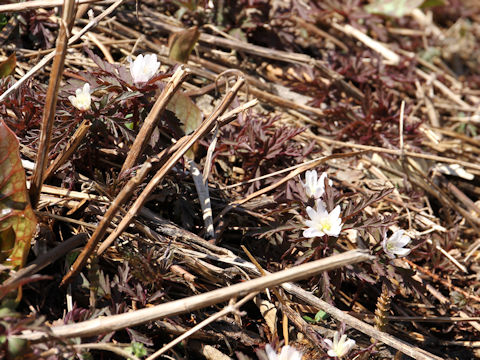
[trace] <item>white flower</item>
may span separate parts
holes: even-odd
[[[408,255],[412,249],[403,248],[411,241],[410,236],[404,235],[404,230],[398,230],[392,234],[389,238],[385,237],[382,242],[383,249],[388,256],[392,259],[396,256],[402,257]]]
[[[352,339],[348,339],[344,333],[339,340],[340,333],[337,331],[334,333],[333,344],[331,339],[325,339],[324,341],[329,348],[328,353],[327,351],[328,356],[333,357],[341,358],[350,352],[353,347],[354,347],[356,342]]]
[[[338,205],[329,213],[325,208],[322,201],[316,201],[316,210],[308,206],[306,210],[311,220],[306,220],[305,223],[308,228],[303,231],[303,237],[319,237],[325,235],[334,236],[338,236],[342,228],[342,221],[340,217],[340,206]]]
[[[308,170],[305,174],[305,183],[301,182],[305,190],[307,197],[311,197],[315,199],[320,198],[324,194],[325,180],[327,176],[327,173],[322,173],[319,178],[316,170]],[[332,186],[332,181],[330,180],[327,182]]]
[[[133,62],[130,58],[128,59],[130,64],[130,72],[135,84],[136,83],[146,83],[155,75],[159,68],[160,64],[157,60],[157,56],[154,54],[148,54],[144,56],[141,53]]]
[[[268,357],[268,360],[301,360],[303,355],[300,351],[296,350],[295,348],[288,345],[282,347],[280,354],[277,354],[274,349],[269,345],[271,344],[267,344],[265,349]]]
[[[68,97],[73,106],[82,111],[86,111],[90,109],[91,104],[90,85],[86,82],[83,87],[76,90],[76,95],[74,96],[72,95]]]

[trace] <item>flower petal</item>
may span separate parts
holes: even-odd
[[[340,214],[341,209],[339,205],[338,205],[331,211],[330,216],[338,218]]]
[[[397,240],[396,245],[399,247],[403,247],[410,243],[411,242],[411,238],[405,235],[399,239]]]
[[[311,238],[312,237],[320,237],[324,235],[324,233],[314,228],[308,228],[303,231],[303,237]]]
[[[399,248],[394,251],[396,255],[402,257],[408,255],[411,251],[411,249]]]
[[[332,350],[328,350],[327,355],[331,357],[337,357],[337,355],[335,351],[331,349]]]
[[[312,208],[313,207],[307,206],[306,211],[309,217],[311,218],[314,222],[317,217],[318,216],[317,211]]]
[[[391,235],[389,239],[391,240],[389,241],[395,242],[400,239],[403,235],[404,234],[404,230],[398,230],[396,231]]]
[[[316,211],[318,213],[320,217],[324,217],[328,215],[328,211],[326,209],[324,201],[320,200],[315,201]]]
[[[356,342],[356,341],[352,339],[348,339],[344,344],[343,346],[344,346],[346,353],[348,353],[354,346],[355,348]]]
[[[386,255],[391,259],[394,259],[395,257],[395,256],[392,252],[385,250]]]
[[[278,357],[275,351],[271,346],[270,344],[267,344],[265,348],[265,350],[269,360],[277,360]]]
[[[293,347],[288,345],[284,345],[280,353],[280,360],[301,360],[303,354],[299,351]]]
[[[305,174],[306,183],[310,184],[317,179],[317,174],[316,170],[307,170]]]

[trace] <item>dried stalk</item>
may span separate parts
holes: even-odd
[[[470,299],[480,304],[480,297],[452,284],[450,280],[444,279],[440,276],[434,273],[428,269],[424,267],[420,266],[405,258],[402,260],[410,265],[413,269],[418,271],[424,274],[432,279],[433,281],[441,283],[445,288],[456,291],[462,294],[465,298]]]
[[[319,69],[324,76],[333,81],[335,85],[361,101],[364,97],[363,93],[355,86],[346,82],[342,75],[330,69],[321,62],[307,55],[303,54],[284,51],[269,48],[255,45],[237,39],[232,40],[204,33],[200,33],[199,41],[207,44],[230,49],[234,49],[240,52],[259,56],[277,61],[282,61],[297,64],[299,63],[313,65]],[[183,28],[172,25],[165,21],[165,17],[143,6],[145,12],[158,20],[157,26],[169,32],[177,32],[183,30]]]
[[[43,175],[47,164],[53,126],[57,101],[58,91],[62,77],[64,66],[64,62],[68,45],[68,40],[75,13],[74,0],[65,0],[63,8],[63,15],[60,24],[60,28],[54,55],[54,59],[50,76],[46,99],[45,109],[43,115],[39,144],[38,154],[29,192],[32,208],[37,206],[43,181]]]
[[[225,207],[221,212],[214,220],[214,223],[218,223],[221,222],[225,215],[234,208],[238,206],[246,203],[251,200],[272,190],[294,178],[303,172],[310,169],[315,167],[329,160],[339,158],[343,158],[355,156],[365,153],[362,151],[358,152],[339,154],[334,154],[327,156],[322,157],[310,162],[307,162],[301,166],[296,168],[283,178],[276,182],[251,194],[244,198],[232,202]],[[219,234],[222,230],[222,226],[218,226],[216,232],[216,239],[220,238]]]
[[[55,56],[55,52],[52,52],[47,55],[38,63],[33,67],[21,78],[14,84],[3,93],[0,97],[0,103],[9,95],[14,91],[19,88],[22,84],[42,68]],[[68,46],[72,44],[82,37],[85,33],[95,26],[102,20],[113,12],[124,0],[118,0],[108,8],[96,17],[91,21],[83,28],[76,34],[71,37],[68,42]]]
[[[193,160],[189,159],[188,164],[190,168],[190,172],[197,192],[201,207],[205,229],[206,234],[211,238],[214,238],[215,235],[213,221],[212,212],[210,194],[209,196],[208,182],[204,180],[200,171],[197,165]]]
[[[344,51],[347,52],[349,51],[349,47],[335,37],[331,35],[327,32],[322,30],[313,24],[306,21],[298,16],[294,15],[290,17],[292,18],[291,19],[296,22],[299,26],[304,28],[311,33],[313,32],[314,33],[320,37],[323,37],[327,39]]]
[[[321,109],[291,101],[271,93],[272,84],[268,86],[259,81],[256,77],[246,76],[249,85],[249,93],[266,103],[275,105],[286,108],[301,110],[319,116],[324,116],[324,112]],[[192,73],[198,76],[204,77],[210,80],[216,80],[217,74],[205,70],[205,68],[220,73],[227,70],[227,68],[198,57],[192,56],[191,60],[203,66],[199,67],[194,64],[189,65]],[[315,65],[324,75],[331,79],[343,90],[359,99],[363,99],[363,94],[357,89],[346,83],[341,76],[317,62]],[[142,34],[127,27],[117,21],[113,21],[112,24],[121,31],[133,37],[138,37]],[[165,47],[160,46],[150,40],[145,40],[144,42],[148,48],[155,50],[161,54],[166,52]],[[175,64],[168,57],[162,56],[162,62],[172,65]],[[266,88],[270,91],[265,91]],[[265,48],[263,49],[272,50]]]
[[[333,317],[342,322],[377,340],[386,344],[417,360],[441,360],[443,359],[426,351],[418,347],[411,345],[388,334],[380,331],[376,329],[372,326],[340,310],[334,306],[318,298],[294,284],[288,283],[281,286],[288,292],[296,296],[308,304],[318,307]]]
[[[307,137],[315,139],[320,143],[324,142],[328,144],[334,144],[343,147],[347,147],[366,150],[383,153],[401,156],[403,155],[407,157],[418,158],[453,164],[458,164],[464,167],[477,170],[480,170],[480,165],[472,162],[463,161],[458,159],[454,159],[435,155],[418,153],[409,151],[404,151],[392,149],[382,148],[383,147],[365,145],[335,140],[323,136],[317,135],[310,133],[306,133]]]
[[[78,323],[52,327],[48,333],[39,331],[24,333],[18,337],[32,341],[44,341],[50,337],[63,339],[77,337],[87,337],[135,326],[166,317],[186,313],[226,301],[235,296],[242,296],[249,293],[263,290],[290,281],[296,281],[314,276],[322,272],[373,259],[365,250],[354,250],[300,265],[255,279],[235,284],[231,286],[217,289],[209,292],[151,307],[116,315],[89,320]]]
[[[244,245],[241,245],[242,250],[244,251],[250,260],[256,267],[262,276],[266,276],[268,274],[261,266],[255,258],[248,250]],[[286,314],[282,310],[282,326],[285,343],[287,346],[289,341],[288,332],[288,319]],[[275,288],[271,290],[275,295],[277,299],[281,304],[284,308],[288,308],[288,306],[285,302],[278,289]]]
[[[80,145],[87,133],[91,125],[90,120],[83,120],[75,132],[72,136],[68,141],[65,147],[61,152],[50,165],[46,171],[44,175],[44,181],[50,177],[60,166],[64,164],[77,149]]]
[[[400,61],[400,56],[388,48],[383,44],[373,39],[359,30],[355,28],[348,24],[343,26],[332,21],[331,26],[347,35],[351,36],[355,38],[363,43],[368,47],[372,49],[380,54],[387,60],[394,65],[398,65]]]
[[[165,151],[165,155],[175,151],[155,175],[144,189],[115,230],[100,246],[97,252],[99,255],[105,251],[130,223],[137,214],[145,202],[150,193],[155,189],[163,178],[177,162],[199,138],[207,134],[213,127],[218,118],[227,108],[233,100],[240,88],[244,83],[244,79],[240,78],[229,91],[223,100],[210,116],[191,134],[180,139],[170,151]]]
[[[73,249],[83,244],[87,237],[87,234],[81,233],[66,240],[56,247],[44,254],[39,256],[39,257],[25,267],[15,273],[15,275],[5,281],[0,287],[7,286],[15,286],[20,283],[23,279],[36,273],[63,256]]]
[[[189,73],[182,64],[173,75],[156,101],[140,129],[123,165],[120,174],[131,168],[136,164],[150,138],[154,128],[156,125],[160,115],[163,112],[169,101],[180,87],[185,78],[189,75]]]
[[[123,204],[128,200],[135,190],[142,182],[148,173],[152,166],[148,160],[139,170],[135,176],[128,181],[128,182],[120,192],[110,206],[90,239],[76,260],[71,269],[62,279],[61,286],[71,281],[74,276],[78,274],[85,264],[90,256],[94,251],[98,243],[105,234],[109,225],[121,206]]]
[[[33,1],[29,1],[9,4],[0,5],[0,13],[11,12],[16,12],[25,11],[38,8],[43,8],[56,7],[60,6],[65,2],[62,0],[37,0]],[[76,5],[93,3],[103,1],[101,0],[75,0],[74,3]]]
[[[240,307],[250,300],[258,294],[258,292],[252,292],[236,303],[232,305],[229,305],[220,311],[212,315],[189,330],[160,349],[153,354],[149,356],[146,360],[154,360],[179,343],[201,329],[219,319],[231,313],[239,312]]]
[[[108,351],[120,356],[124,357],[125,359],[136,360],[140,360],[138,357],[130,353],[130,352],[119,347],[119,344],[113,343],[85,343],[83,344],[75,344],[71,346],[77,350],[77,351],[85,349],[98,350]]]

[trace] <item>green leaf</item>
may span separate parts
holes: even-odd
[[[110,95],[106,94],[100,99],[99,108],[100,109],[101,109],[105,108],[108,103],[110,102],[109,100],[109,96]]]
[[[8,344],[7,351],[8,355],[7,358],[14,359],[21,359],[29,350],[29,344],[27,340],[13,337],[9,337],[8,340]]]
[[[142,343],[134,342],[130,346],[125,349],[135,356],[140,358],[145,356],[147,355],[147,351],[145,347]]]
[[[424,50],[420,51],[419,54],[420,58],[428,62],[432,62],[432,60],[436,57],[437,57],[441,56],[441,52],[439,48],[433,47],[429,47]]]
[[[188,134],[194,131],[200,125],[203,120],[203,116],[202,112],[194,102],[186,95],[178,90],[169,102],[167,106],[167,110],[173,112],[177,118],[181,121],[182,125],[181,127],[185,134]],[[186,154],[189,158],[193,159],[194,155],[190,149]],[[196,147],[193,147],[193,151],[195,151]]]
[[[68,267],[72,266],[74,262],[75,262],[77,258],[80,253],[79,251],[71,251],[66,255],[66,259],[65,260]]]
[[[321,310],[317,312],[315,316],[315,322],[318,322],[316,323],[326,320],[329,316],[330,315],[322,310]]]
[[[309,316],[303,315],[305,316],[302,316],[303,319],[312,324],[316,324],[325,320],[329,317],[329,314],[321,310],[319,311],[318,311],[313,319]]]
[[[240,41],[248,42],[248,40],[247,36],[244,31],[239,28],[234,28],[228,32],[229,34],[237,39],[242,40]]]
[[[132,98],[139,97],[143,96],[143,93],[136,91],[129,91],[121,93],[119,96],[108,102],[113,103],[127,100]]]
[[[0,262],[4,262],[8,257],[12,251],[14,247],[15,243],[15,233],[11,226],[10,226],[0,232]]]
[[[1,29],[7,24],[9,20],[7,16],[3,13],[1,14],[0,15],[0,29]]]
[[[11,74],[12,74],[15,69],[16,63],[16,57],[15,53],[12,53],[6,60],[0,63],[0,78],[3,78]]]
[[[437,6],[441,6],[445,5],[445,0],[425,0],[421,6],[420,7],[425,9],[426,8],[431,8]]]
[[[82,359],[85,360],[93,360],[94,358],[90,352],[88,351],[84,351],[80,354],[82,355]]]
[[[315,320],[310,317],[306,315],[305,315],[301,317],[303,318],[303,319],[309,323],[314,324],[315,322]]]
[[[373,2],[363,8],[368,12],[375,14],[379,14],[394,17],[402,17],[410,13],[414,9],[419,7],[425,0],[374,0]]]
[[[30,247],[31,240],[36,230],[36,219],[30,204],[28,194],[26,187],[26,176],[21,162],[19,150],[19,143],[15,135],[7,126],[1,118],[0,121],[0,235],[0,248],[2,251],[10,247],[11,250],[6,251],[6,258],[3,262],[4,265],[12,266],[15,270],[24,266]],[[13,249],[9,246],[14,235],[14,242]],[[9,229],[15,233],[12,235]]]

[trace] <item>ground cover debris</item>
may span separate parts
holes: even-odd
[[[0,12],[0,359],[289,359],[473,359],[479,357],[480,304],[478,259],[480,255],[479,70],[480,4],[469,0],[399,1],[336,0],[322,1],[63,0],[3,1]]]

